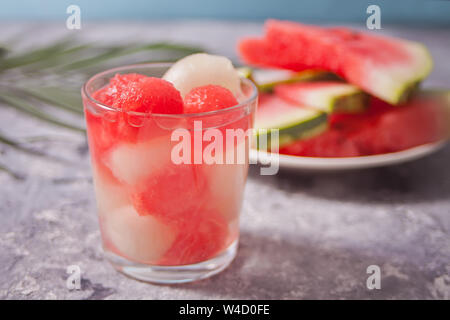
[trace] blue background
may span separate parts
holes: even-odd
[[[81,6],[82,20],[140,20],[178,18],[194,19],[203,18],[262,20],[268,17],[315,22],[357,22],[364,23],[367,16],[366,11],[367,6],[371,4],[377,4],[381,7],[382,23],[433,25],[450,25],[450,1],[446,0],[370,0],[272,0],[268,1],[262,0],[173,0],[159,1],[149,0],[31,0],[3,0],[0,7],[0,20],[50,20],[67,19],[66,9],[71,3]]]

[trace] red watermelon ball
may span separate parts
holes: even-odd
[[[203,112],[214,111],[227,108],[234,106],[239,103],[230,90],[218,85],[207,85],[194,88],[186,95],[184,102],[184,113],[199,113]]]
[[[113,107],[124,111],[128,111],[144,113],[177,114],[183,113],[183,100],[178,90],[169,82],[160,78],[148,77],[144,75],[132,73],[133,74],[116,74],[110,81],[109,85],[101,89],[94,93],[94,98]]]

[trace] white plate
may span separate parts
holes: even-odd
[[[440,142],[431,143],[415,147],[402,151],[377,155],[340,158],[330,158],[308,157],[285,155],[279,154],[279,167],[292,169],[314,171],[335,171],[359,169],[379,167],[392,165],[414,160],[430,154],[442,148],[446,143],[446,141],[438,141]],[[250,163],[259,163],[263,165],[267,165],[273,161],[276,155],[268,152],[254,150],[250,150]]]

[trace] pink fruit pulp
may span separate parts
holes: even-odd
[[[300,140],[280,149],[279,152],[283,154],[314,157],[352,157],[396,152],[424,144],[438,141],[448,136],[449,120],[447,106],[439,101],[439,96],[419,94],[403,105],[397,106],[390,105],[373,97],[369,108],[366,112],[359,114],[335,114],[330,117],[330,129],[318,136],[308,139]]]

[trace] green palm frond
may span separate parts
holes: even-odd
[[[64,88],[54,87],[37,87],[35,88],[20,88],[19,90],[23,96],[30,96],[43,102],[52,105],[57,106],[65,110],[79,115],[83,115],[82,101],[79,89],[77,91]]]
[[[18,173],[4,165],[0,164],[0,171],[5,172],[15,179],[18,180],[23,180],[24,178],[24,176],[23,175]]]
[[[150,62],[175,61],[187,55],[198,52],[204,52],[203,48],[182,44],[164,42],[129,44],[120,46],[100,45],[92,43],[82,43],[72,38],[64,38],[49,45],[18,53],[14,49],[14,42],[0,44],[0,107],[9,107],[44,122],[77,132],[84,133],[85,129],[77,125],[80,121],[73,123],[69,120],[64,120],[55,115],[49,107],[58,109],[59,113],[66,112],[81,119],[83,112],[80,89],[84,81],[95,72],[112,67],[127,64]],[[21,151],[36,155],[45,155],[39,151],[26,149],[20,144],[0,134],[0,144],[7,145]],[[4,165],[0,165],[0,170],[15,176],[15,172],[10,170]]]
[[[78,45],[72,46],[53,54],[38,60],[30,64],[23,69],[26,73],[34,72],[38,72],[46,69],[50,69],[67,63],[67,61],[73,61],[78,57],[86,52],[91,51],[91,46],[88,44],[82,44]]]
[[[4,135],[0,132],[0,144],[11,148],[23,153],[34,156],[40,157],[61,163],[68,164],[74,164],[69,161],[65,159],[52,155],[46,153],[42,151],[31,148],[27,146],[22,143]]]
[[[1,92],[0,90],[0,99],[3,103],[12,107],[27,114],[39,119],[61,127],[81,132],[85,132],[85,129],[76,126],[69,123],[64,122],[49,114],[43,111],[34,105],[29,103],[28,101],[18,96],[11,93]]]
[[[0,47],[0,59],[4,57],[6,54],[8,50],[4,47]]]
[[[197,52],[203,51],[199,48],[163,42],[158,43],[133,46],[134,45],[126,46],[120,46],[108,48],[104,52],[81,60],[75,61],[67,65],[61,67],[63,71],[67,71],[92,67],[110,60],[126,56],[130,56],[142,52],[148,52],[151,54],[157,53],[173,58],[169,60],[176,60],[181,57]]]
[[[69,39],[64,39],[53,44],[49,46],[32,50],[28,52],[10,57],[8,56],[1,60],[0,71],[3,71],[14,68],[21,67],[38,62],[43,60],[52,59],[64,52],[72,43]]]

